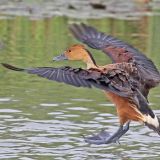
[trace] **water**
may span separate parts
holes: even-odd
[[[160,160],[160,137],[155,133],[146,127],[134,122],[131,125],[129,132],[120,139],[121,144],[113,144],[97,146],[98,145],[89,145],[84,142],[82,136],[98,132],[104,128],[112,133],[116,130],[119,124],[116,114],[115,107],[108,101],[100,90],[94,89],[77,88],[54,82],[31,75],[27,75],[22,73],[13,72],[0,67],[0,85],[1,89],[0,94],[0,159],[18,160],[33,160],[37,159],[54,160],[92,160],[96,159],[103,160],[123,160],[138,159],[142,160],[151,159]],[[140,17],[136,20],[121,20],[113,18],[93,19],[84,19],[61,17],[53,17],[33,20],[25,16],[16,16],[12,18],[5,18],[0,20],[0,41],[1,45],[0,56],[0,62],[7,62],[21,67],[52,66],[58,67],[64,65],[70,65],[76,67],[85,67],[81,62],[52,62],[52,57],[57,55],[65,50],[65,48],[77,42],[68,31],[68,24],[75,22],[84,22],[97,27],[100,30],[107,32],[129,42],[138,48],[154,61],[158,68],[160,68],[160,48],[159,44],[160,40],[159,31],[160,17],[156,15],[154,16],[144,16]],[[150,92],[149,102],[156,114],[160,116],[160,111],[159,107],[160,101],[160,88],[158,87]],[[108,57],[107,59],[104,54],[98,51],[90,49],[99,64],[111,63]]]

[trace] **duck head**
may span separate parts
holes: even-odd
[[[77,45],[74,45],[70,47],[65,51],[64,52],[64,53],[58,56],[53,58],[54,61],[67,60],[71,60],[82,61],[87,64],[87,68],[90,68],[96,65],[95,61],[90,53],[85,47],[86,46],[79,44],[75,44]]]

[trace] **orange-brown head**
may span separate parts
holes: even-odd
[[[69,48],[62,54],[58,56],[53,58],[53,60],[57,61],[64,60],[77,60],[85,62],[87,64],[87,68],[92,68],[90,67],[96,66],[96,65],[95,61],[90,53],[85,47],[86,46],[79,44],[75,44],[77,45],[74,45]]]

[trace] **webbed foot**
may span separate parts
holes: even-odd
[[[91,136],[87,137],[83,136],[86,143],[99,145],[104,144],[114,143],[118,142],[119,144],[119,140],[129,129],[129,127],[130,121],[124,126],[120,126],[118,130],[112,135],[110,135],[107,131],[103,130],[98,134]]]
[[[86,143],[93,144],[98,144],[96,145],[105,144],[105,141],[111,136],[107,131],[103,130],[98,134],[96,134],[92,136],[88,136],[88,137],[83,136]]]

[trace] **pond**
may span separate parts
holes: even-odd
[[[121,160],[138,159],[142,160],[151,159],[158,160],[160,156],[160,138],[157,134],[140,124],[133,122],[128,133],[120,139],[120,144],[98,145],[89,145],[84,142],[82,135],[87,135],[92,133],[96,133],[105,128],[108,131],[112,133],[116,130],[119,124],[114,105],[108,101],[100,90],[96,89],[77,88],[63,84],[46,80],[32,75],[28,75],[21,73],[13,72],[0,67],[0,85],[1,89],[0,94],[0,159],[18,160],[54,160],[92,160],[96,159],[101,160]],[[82,62],[53,62],[52,58],[61,53],[69,46],[73,44],[78,43],[71,34],[68,29],[69,24],[78,22],[83,22],[96,27],[100,30],[120,38],[135,46],[153,60],[157,67],[160,68],[160,44],[160,36],[159,31],[160,19],[160,15],[144,16],[130,20],[113,18],[113,17],[83,19],[79,18],[62,16],[55,16],[37,19],[31,19],[30,17],[17,15],[12,18],[8,17],[0,19],[0,62],[6,62],[21,67],[53,66],[56,67],[69,65],[75,67],[86,67]],[[156,114],[160,116],[160,88],[158,87],[150,92],[149,100],[151,106]],[[98,64],[106,64],[111,62],[109,58],[97,50],[89,49],[93,54]]]

